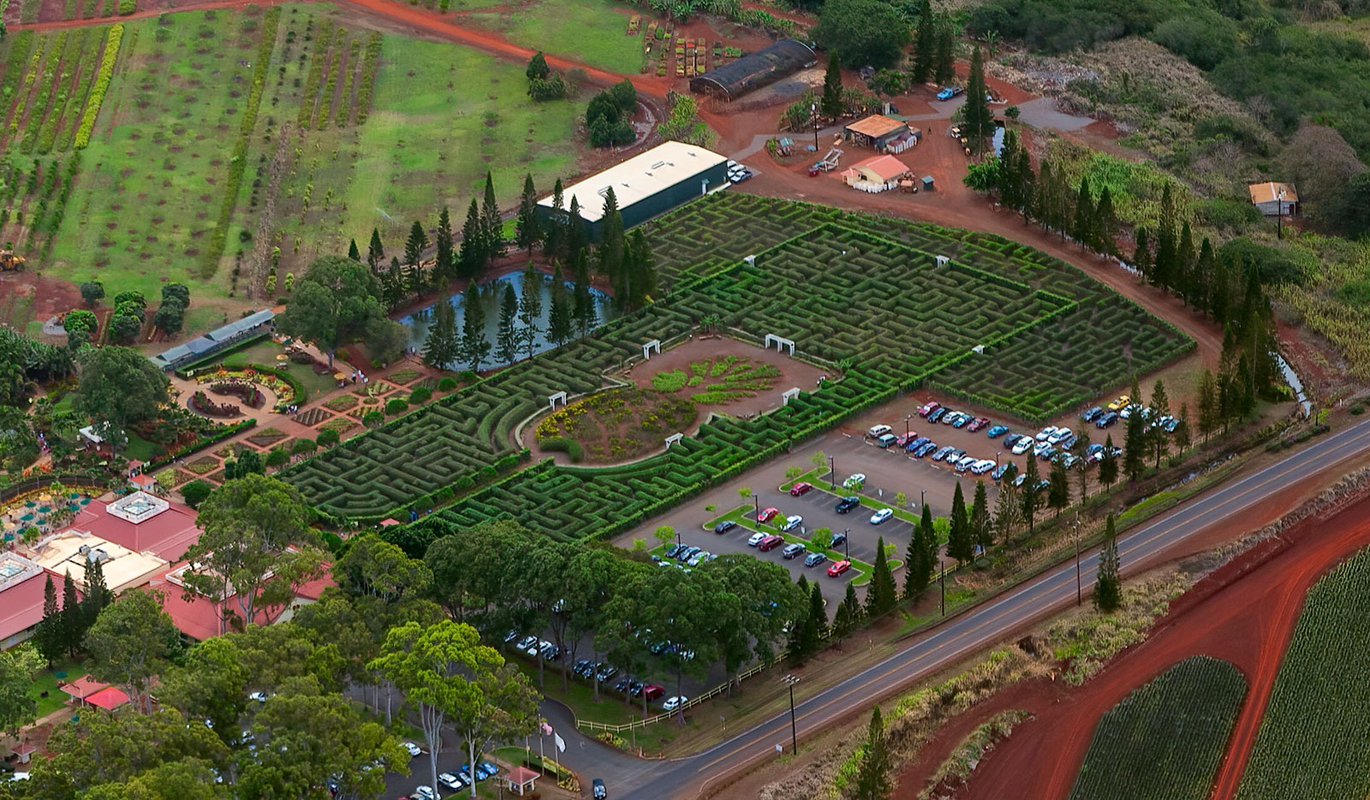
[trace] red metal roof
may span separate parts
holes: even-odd
[[[508,781],[514,784],[522,785],[534,781],[540,777],[540,774],[528,768],[520,766],[510,771],[507,777]]]
[[[128,695],[120,689],[113,687],[107,687],[86,698],[85,702],[89,705],[108,711],[112,711],[130,702]]]
[[[95,680],[87,675],[60,687],[62,691],[79,700],[86,699],[98,692],[109,687],[108,684]]]
[[[0,596],[0,642],[22,633],[42,621],[43,615],[44,589],[45,585],[44,574],[53,574],[45,571],[6,589]],[[60,590],[60,576],[54,576],[54,582]]]
[[[166,511],[137,524],[119,518],[108,513],[108,504],[94,500],[80,512],[69,527],[87,532],[136,552],[147,552],[171,562],[179,561],[188,549],[199,539],[200,531],[196,525],[197,513],[187,507],[172,503]]]

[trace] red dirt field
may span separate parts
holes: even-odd
[[[74,284],[42,276],[34,270],[24,272],[0,274],[0,324],[15,326],[22,332],[24,325],[30,320],[44,321],[82,306],[79,290]]]
[[[1231,661],[1244,673],[1250,688],[1212,794],[1218,800],[1234,798],[1307,591],[1321,575],[1370,543],[1370,502],[1367,498],[1327,519],[1313,518],[1243,554],[1204,579],[1175,602],[1144,643],[1124,653],[1093,680],[1079,688],[1039,682],[1004,693],[947,727],[900,776],[898,796],[913,796],[967,732],[1002,709],[1015,708],[1032,712],[1036,718],[1019,726],[982,761],[970,782],[955,794],[959,798],[1000,798],[1023,796],[1023,787],[1031,786],[1033,798],[1068,798],[1100,717],[1130,693],[1176,663],[1197,654]]]

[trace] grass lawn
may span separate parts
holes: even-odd
[[[127,436],[128,442],[124,454],[129,458],[146,462],[155,459],[157,455],[161,453],[163,449],[160,445],[148,441],[129,430]]]
[[[558,701],[571,708],[579,719],[606,724],[625,724],[642,718],[642,708],[640,700],[631,706],[625,703],[621,695],[614,691],[611,684],[622,676],[616,676],[609,686],[601,685],[599,702],[595,700],[593,687],[591,683],[571,675],[569,691],[563,691],[561,674],[557,668],[549,664],[546,668],[546,686],[541,690],[545,697]],[[513,658],[514,662],[524,671],[533,685],[537,685],[538,672],[537,665],[521,658]],[[649,703],[649,716],[660,713],[660,709]]]
[[[629,16],[616,10],[622,7],[608,0],[535,0],[521,8],[518,13],[474,13],[468,17],[472,22],[499,32],[516,44],[575,60],[594,67],[622,74],[637,74],[641,69],[643,40],[640,36],[626,36]]]
[[[232,368],[244,366],[248,364],[259,364],[283,370],[299,381],[309,395],[309,400],[314,400],[338,387],[331,374],[319,375],[314,372],[312,367],[291,362],[280,363],[276,362],[276,356],[284,352],[283,348],[267,337],[248,347],[230,354],[223,359],[223,363]]]
[[[68,696],[58,688],[57,672],[66,672],[69,680],[74,674],[79,665],[67,663],[56,664],[53,670],[45,670],[41,672],[30,687],[29,694],[37,702],[37,717],[41,718],[58,710],[64,706]],[[42,696],[46,691],[47,697]]]

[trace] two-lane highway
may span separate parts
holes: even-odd
[[[820,730],[853,708],[864,707],[872,698],[883,696],[1009,638],[1047,614],[1073,603],[1076,597],[1075,565],[1068,562],[984,605],[976,608],[911,641],[907,648],[839,685],[802,702],[795,708],[800,736]],[[1234,516],[1295,482],[1370,450],[1370,420],[1335,433],[1273,465],[1185,503],[1158,520],[1119,538],[1119,552],[1124,573],[1156,559],[1206,528]],[[707,785],[774,755],[776,744],[788,744],[790,720],[785,712],[697,756],[661,763],[648,780],[633,786],[615,786],[615,796],[642,800],[695,796]],[[1081,559],[1085,589],[1092,585],[1098,560],[1097,549]]]

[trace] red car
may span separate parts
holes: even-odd
[[[895,443],[897,447],[904,448],[912,441],[918,437],[917,431],[910,431],[908,434],[897,437]]]
[[[790,491],[790,495],[794,497],[798,497],[803,495],[812,490],[813,486],[807,482],[801,482],[794,485]]]
[[[929,401],[918,409],[917,413],[921,417],[926,418],[937,409],[941,407],[939,403],[934,401]]]
[[[644,689],[643,694],[648,701],[653,701],[663,696],[665,691],[663,687],[653,684],[649,684]]]
[[[779,510],[773,507],[769,507],[762,510],[756,519],[760,523],[768,523],[778,516]]]
[[[757,546],[759,551],[764,552],[774,549],[785,542],[784,538],[777,535],[772,535],[762,540]]]
[[[843,560],[832,563],[827,572],[829,577],[839,577],[851,569],[851,562],[847,560]]]
[[[989,424],[990,420],[984,417],[977,417],[967,426],[967,430],[971,432],[977,432]]]

